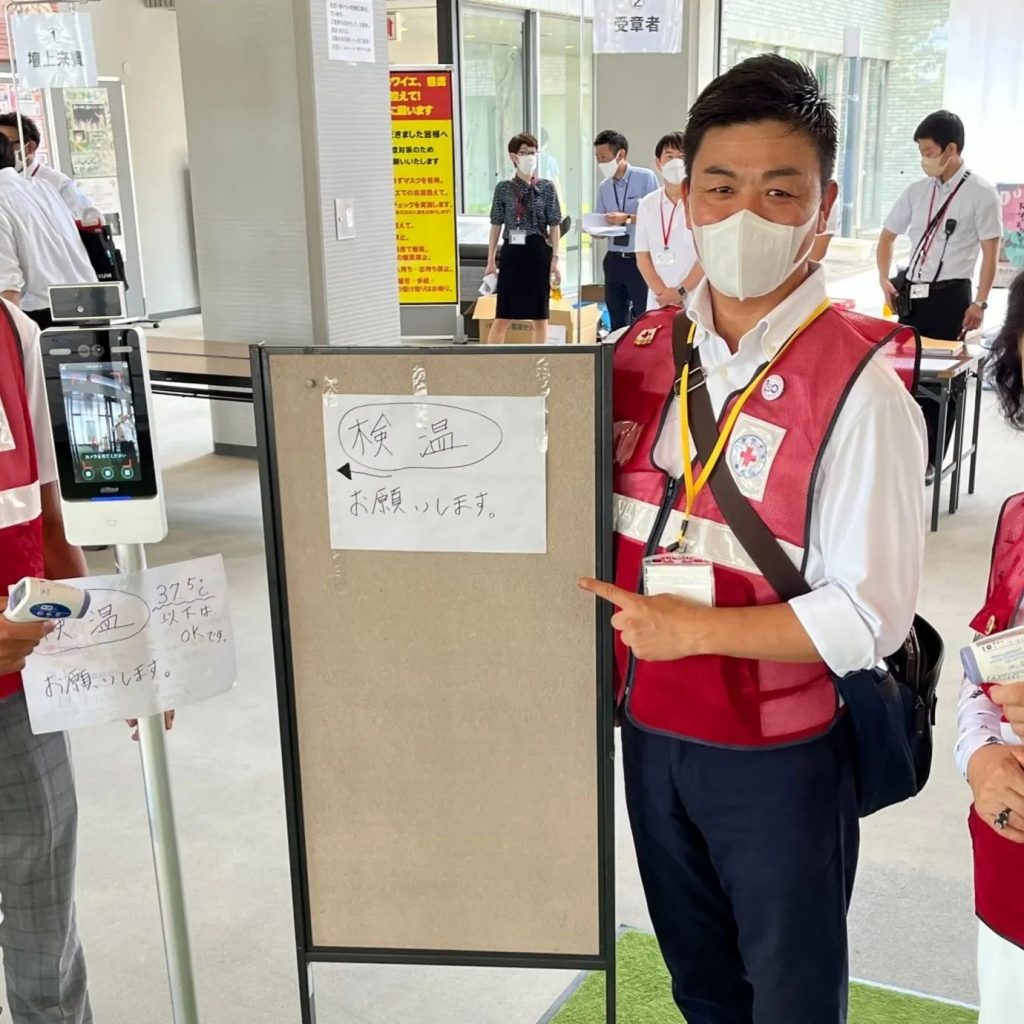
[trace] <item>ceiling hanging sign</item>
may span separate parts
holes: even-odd
[[[682,45],[683,9],[684,0],[594,0],[594,52],[605,54],[642,53],[680,53]]]
[[[11,18],[14,56],[19,87],[30,89],[77,87],[94,87],[99,83],[91,14],[70,12],[66,13],[12,13]]]

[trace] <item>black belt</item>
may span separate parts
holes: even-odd
[[[607,255],[616,256],[625,259],[635,259],[636,254],[633,252],[622,252],[609,249]]]
[[[910,282],[911,286],[923,283],[929,285],[930,291],[941,291],[956,285],[961,285],[965,283],[971,284],[970,279],[952,279],[936,282],[918,282],[914,281]]]

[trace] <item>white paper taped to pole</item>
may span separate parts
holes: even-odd
[[[227,584],[222,557],[217,555],[128,574],[94,577],[69,581],[91,592],[90,610],[82,620],[62,619],[29,659],[22,677],[32,726],[35,734],[85,727],[152,715],[197,703],[231,689],[237,677],[235,647],[228,604]]]
[[[331,545],[332,549],[546,554],[546,405],[544,397],[489,397],[346,395],[324,394],[324,437]]]

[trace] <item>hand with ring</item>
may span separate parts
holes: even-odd
[[[975,810],[983,821],[1005,838],[1017,844],[1024,845],[1024,747],[1009,746],[1002,743],[991,743],[982,747],[972,755],[968,765],[968,781],[973,791]]]

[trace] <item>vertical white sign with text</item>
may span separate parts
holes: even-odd
[[[682,46],[684,0],[595,0],[594,15],[594,52],[605,54],[642,53],[680,53]]]
[[[327,0],[328,44],[328,58],[333,61],[365,63],[375,63],[374,9],[372,0]]]
[[[76,87],[95,87],[99,82],[91,15],[78,12],[17,14],[15,8],[10,18],[12,28],[13,44],[19,89],[32,89]]]

